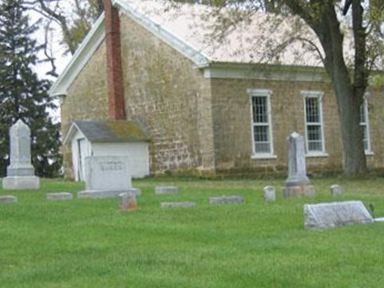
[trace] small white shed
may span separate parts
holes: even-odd
[[[149,138],[143,130],[134,121],[74,121],[71,126],[63,141],[63,145],[70,145],[72,154],[73,171],[76,181],[84,181],[84,162],[86,156],[122,156],[129,157],[129,169],[133,178],[141,178],[149,175]]]

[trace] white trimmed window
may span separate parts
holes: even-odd
[[[301,93],[304,97],[305,128],[305,135],[307,155],[325,155],[324,134],[323,127],[322,100],[323,96],[323,92],[317,91],[302,91]]]
[[[361,106],[360,107],[360,126],[362,127],[363,131],[363,141],[364,145],[365,153],[372,153],[371,148],[370,137],[369,124],[368,105],[367,99],[364,99],[364,100]]]
[[[269,158],[274,157],[273,154],[272,126],[271,121],[271,114],[270,97],[272,93],[270,90],[258,89],[249,89],[248,92],[250,96],[251,102],[252,132],[253,146],[253,156],[256,158]]]

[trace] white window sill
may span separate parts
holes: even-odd
[[[374,152],[372,151],[365,151],[365,155],[368,156],[373,156],[374,154]]]
[[[262,159],[266,160],[277,159],[277,155],[267,154],[253,154],[251,157],[251,159],[255,159],[264,160]]]
[[[308,153],[304,156],[309,158],[314,157],[314,158],[317,157],[328,157],[329,155],[328,153],[322,152],[310,152],[312,153]]]

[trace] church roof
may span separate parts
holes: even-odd
[[[318,44],[317,36],[301,21],[294,17],[281,17],[260,12],[253,13],[249,19],[234,25],[223,34],[216,34],[219,27],[216,21],[218,17],[224,18],[234,12],[229,9],[222,9],[217,13],[212,11],[212,7],[204,5],[185,3],[175,3],[171,1],[151,0],[112,0],[113,5],[119,9],[121,13],[125,15],[146,29],[189,59],[198,67],[204,70],[219,65],[245,65],[264,64],[277,66],[313,68],[322,69],[322,62],[319,55],[320,50],[316,50],[308,42]],[[68,88],[89,60],[105,38],[104,23],[104,14],[102,14],[86,37],[65,69],[50,90],[50,95],[66,95]],[[345,41],[345,51],[352,51],[350,41]],[[300,36],[296,39],[291,35]],[[301,41],[305,38],[311,41]],[[209,72],[203,75],[209,76]]]
[[[132,121],[114,120],[108,120],[104,121],[77,121],[73,122],[63,142],[65,144],[69,144],[75,135],[76,131],[80,131],[90,143],[115,143],[138,142],[148,142],[149,138],[145,131],[136,123]]]

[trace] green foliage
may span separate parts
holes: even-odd
[[[314,198],[282,199],[279,194],[276,203],[263,203],[261,188],[272,183],[276,188],[282,185],[284,180],[256,181],[182,181],[170,177],[167,181],[154,179],[135,181],[134,186],[143,189],[138,201],[139,209],[132,213],[119,212],[117,199],[91,200],[83,199],[61,202],[50,202],[45,200],[45,192],[75,191],[83,190],[83,185],[71,182],[42,181],[42,189],[38,193],[16,191],[19,203],[0,207],[0,237],[1,241],[0,258],[0,282],[2,288],[13,287],[133,287],[137,288],[160,287],[249,288],[260,287],[380,287],[384,279],[382,260],[384,231],[382,223],[351,226],[319,232],[303,230],[303,203],[333,201],[329,194],[328,187],[336,182],[342,186],[345,193],[338,200],[362,200],[367,205],[371,202],[375,207],[375,212],[379,217],[384,215],[383,178],[347,181],[342,179],[328,178],[312,180],[319,194]],[[245,196],[246,204],[239,206],[209,206],[207,197],[234,194]],[[160,209],[159,201],[196,201],[197,208],[164,210]],[[180,189],[180,194],[163,196],[154,195],[154,186],[161,185],[177,185]],[[10,193],[0,190],[0,195]]]
[[[59,153],[60,138],[59,133],[59,124],[54,124],[47,110],[56,108],[48,94],[50,82],[46,80],[40,80],[33,70],[37,63],[37,54],[42,47],[37,45],[35,40],[31,38],[32,33],[37,29],[37,25],[31,25],[20,0],[3,0],[0,5],[0,120],[0,175],[4,175],[9,159],[9,129],[18,119],[22,119],[31,129],[32,145],[32,162],[36,169],[36,173],[40,176],[53,177],[57,174],[61,166],[61,157]]]

